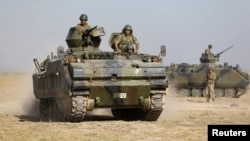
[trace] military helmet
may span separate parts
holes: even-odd
[[[208,48],[212,48],[212,44],[210,44],[209,43]]]
[[[129,44],[126,46],[126,50],[128,53],[128,50],[132,50],[134,53],[134,48],[133,44]]]
[[[133,29],[132,31],[132,26],[127,24],[127,25],[124,26],[123,31],[124,33],[125,31],[126,30],[130,30],[132,34]]]
[[[89,21],[88,20],[88,16],[85,14],[81,14],[79,18],[81,20]]]

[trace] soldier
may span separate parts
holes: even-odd
[[[86,47],[91,44],[91,42],[90,38],[88,34],[88,30],[92,28],[91,27],[88,23],[87,20],[88,22],[88,16],[85,14],[81,14],[79,18],[80,22],[76,27],[76,31],[77,29],[78,34],[82,36],[83,43],[82,46],[85,47]]]
[[[134,46],[132,44],[128,44],[126,47],[126,52],[130,54],[134,53]]]
[[[207,101],[208,103],[211,97],[214,103],[215,100],[215,95],[214,88],[216,77],[216,73],[212,70],[214,69],[210,68],[207,74],[207,77],[205,78],[206,82],[206,89],[205,91],[207,99]]]
[[[139,49],[139,42],[135,36],[133,36],[132,32],[133,34],[133,31],[131,25],[125,25],[125,27],[123,29],[121,34],[117,36],[117,37],[114,42],[115,51],[120,52],[126,52],[126,46],[129,44],[135,44],[136,48],[136,51],[135,51],[138,55]]]
[[[80,23],[76,26],[76,30],[78,31],[79,35],[82,35],[87,33],[85,32],[89,29],[91,29],[91,27],[88,23],[87,20],[88,22],[88,16],[85,14],[81,14],[79,18],[80,19]]]
[[[205,50],[205,54],[211,54],[212,45],[210,44],[209,44],[207,49]]]

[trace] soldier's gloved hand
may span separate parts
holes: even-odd
[[[119,53],[122,51],[119,49],[118,49],[114,52]]]

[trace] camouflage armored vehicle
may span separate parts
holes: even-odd
[[[162,64],[162,60],[160,56],[145,54],[114,53],[116,52],[103,51],[99,48],[101,41],[100,37],[104,35],[104,29],[96,26],[88,31],[87,38],[79,35],[74,27],[70,28],[66,40],[68,48],[65,52],[62,46],[57,47],[57,55],[52,54],[40,62],[36,58],[34,61],[36,67],[36,71],[33,75],[33,87],[35,97],[40,100],[40,113],[41,119],[47,121],[52,120],[78,122],[82,121],[88,111],[92,111],[96,108],[111,108],[113,114],[116,119],[127,120],[135,120],[156,121],[162,112],[164,103],[164,97],[168,84],[166,78],[165,68]],[[160,55],[165,56],[165,47],[162,46]],[[112,34],[111,38],[115,37]]]
[[[219,59],[220,55],[232,47],[232,46],[225,50],[215,55],[213,54],[207,54],[203,53],[200,58],[200,65],[191,65],[186,63],[176,64],[172,64],[166,68],[166,72],[169,80],[169,84],[171,85],[171,90],[175,90],[179,95],[184,96],[189,96],[198,97],[205,96],[205,79],[207,72],[209,68],[213,68],[215,73],[217,74],[217,78],[215,82],[215,93],[216,97],[238,97],[243,94],[247,92],[248,88],[249,81],[249,77],[247,73],[243,72],[239,67],[239,65],[234,66],[229,66],[228,63],[224,63],[224,65],[217,65],[216,63]]]

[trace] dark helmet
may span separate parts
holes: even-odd
[[[88,20],[88,16],[85,14],[81,14],[79,18],[81,20],[89,21]]]
[[[211,49],[212,48],[212,44],[209,44],[208,47],[209,48]]]
[[[128,44],[126,47],[126,51],[129,52],[127,51],[132,50],[134,53],[134,48],[133,44]]]
[[[123,32],[125,32],[125,30],[130,30],[132,34],[133,30],[131,25],[125,25],[123,29]]]

